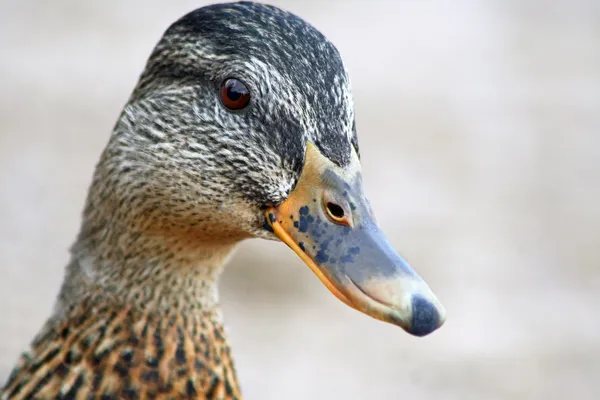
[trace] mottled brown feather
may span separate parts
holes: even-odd
[[[105,296],[99,295],[89,298],[69,311],[67,318],[50,320],[42,333],[34,342],[30,351],[22,356],[5,387],[4,395],[12,399],[43,399],[58,398],[71,399],[106,398],[131,399],[146,398],[167,399],[171,398],[208,399],[241,399],[231,354],[219,316],[210,311],[190,317],[177,313],[161,313],[119,306]]]

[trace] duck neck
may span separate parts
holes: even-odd
[[[183,380],[186,393],[191,397],[200,392],[210,398],[237,399],[241,398],[235,370],[218,303],[217,281],[227,258],[235,247],[236,241],[211,242],[170,235],[163,236],[146,232],[135,232],[118,225],[106,225],[98,229],[90,229],[84,222],[84,228],[72,249],[72,256],[54,314],[34,343],[42,343],[47,334],[54,334],[57,321],[73,321],[74,329],[85,325],[85,335],[102,337],[105,333],[93,332],[99,326],[95,322],[104,321],[102,327],[111,326],[113,336],[118,329],[121,340],[126,341],[134,359],[145,359],[145,366],[156,365],[154,382],[147,380],[146,385],[160,383],[160,388],[177,385],[178,380]],[[149,394],[155,386],[148,386]]]
[[[67,276],[59,301],[62,305],[71,304],[93,292],[109,296],[124,306],[132,306],[147,311],[165,313],[205,314],[212,311],[219,313],[217,284],[224,265],[239,240],[233,239],[218,241],[207,241],[193,235],[164,235],[159,232],[133,232],[116,223],[95,228],[91,228],[85,224],[72,250],[72,259],[67,271]]]

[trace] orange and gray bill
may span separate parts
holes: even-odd
[[[357,154],[353,152],[352,161],[346,168],[340,168],[322,155],[313,143],[308,143],[303,171],[297,184],[286,201],[265,211],[268,223],[278,237],[297,253],[332,293],[349,306],[370,316],[399,326],[413,335],[424,336],[439,328],[445,321],[445,309],[423,280],[393,248],[375,221],[368,202],[363,193],[360,166]]]

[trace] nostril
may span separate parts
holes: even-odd
[[[350,227],[353,227],[352,222],[352,214],[349,210],[348,202],[337,193],[329,191],[323,192],[322,205],[324,213],[329,220],[333,223]]]
[[[431,302],[420,296],[417,295],[412,298],[412,325],[410,331],[410,333],[416,336],[424,336],[434,331],[439,327],[440,317],[436,307]]]
[[[339,220],[343,219],[345,217],[345,213],[342,207],[334,203],[330,202],[329,201],[326,205],[326,207],[328,212],[334,219]]]

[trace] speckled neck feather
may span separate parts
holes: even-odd
[[[68,319],[52,319],[32,345],[31,353],[23,356],[6,384],[6,393],[13,398],[98,398],[102,397],[132,399],[143,398],[190,398],[231,399],[240,397],[230,352],[223,329],[216,311],[197,312],[192,315],[174,312],[163,313],[150,310],[145,311],[133,306],[127,306],[107,296],[97,294],[89,296],[79,304],[68,308]]]
[[[240,398],[235,369],[226,337],[218,304],[217,280],[225,260],[235,245],[235,240],[201,243],[202,238],[165,236],[153,231],[130,232],[116,225],[81,238],[73,248],[73,255],[53,316],[33,342],[30,353],[23,356],[6,387],[7,393],[17,398],[94,398],[106,395],[115,398],[188,398],[231,399]]]
[[[313,142],[325,156],[340,166],[349,163],[352,146],[358,151],[349,81],[337,50],[323,35],[298,17],[273,7],[248,2],[204,7],[185,16],[169,28],[152,53],[139,82],[122,113],[97,166],[86,203],[81,230],[74,247],[54,313],[13,372],[3,392],[10,398],[180,398],[235,399],[241,398],[218,306],[217,279],[227,258],[238,242],[249,237],[275,239],[272,233],[265,229],[264,206],[282,203],[293,188],[302,169],[307,140]],[[218,87],[230,75],[245,82],[252,94],[250,106],[241,112],[230,112],[219,102]]]

